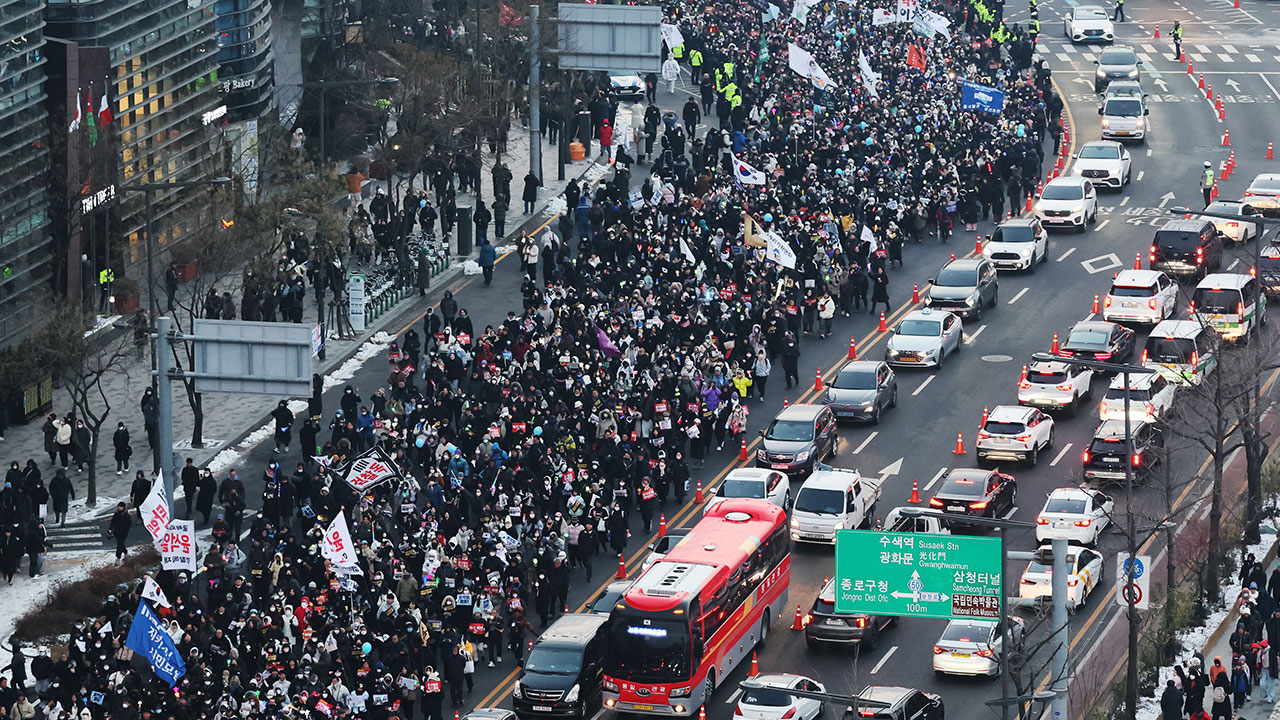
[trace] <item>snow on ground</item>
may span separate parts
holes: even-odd
[[[1212,649],[1207,646],[1210,637],[1234,612],[1234,603],[1225,608],[1212,611],[1203,625],[1186,629],[1178,633],[1177,639],[1183,650],[1178,663],[1188,660],[1197,653],[1206,654]],[[1155,697],[1140,697],[1136,713],[1136,720],[1156,720],[1160,715],[1159,692],[1165,685],[1167,680],[1175,678],[1174,665],[1160,667],[1158,680],[1156,684],[1157,692]],[[1251,553],[1257,558],[1264,558],[1277,540],[1276,518],[1263,519],[1260,542],[1246,548],[1245,553]],[[1221,596],[1227,600],[1234,600],[1238,591],[1236,578],[1232,575],[1221,583]],[[1206,670],[1213,658],[1206,656],[1205,661]]]
[[[566,199],[562,196],[558,196],[548,201],[541,212],[541,217],[548,218],[556,217],[566,212],[567,208]]]
[[[114,554],[110,552],[87,551],[82,553],[62,553],[46,556],[43,575],[36,578],[27,577],[25,561],[13,584],[5,586],[3,592],[4,603],[0,603],[0,658],[0,668],[8,665],[12,659],[11,645],[8,641],[12,634],[19,618],[31,609],[44,605],[57,585],[74,582],[88,577],[91,572],[114,562]],[[28,661],[38,653],[48,653],[48,646],[37,648],[24,648]],[[114,510],[114,501],[109,505]]]

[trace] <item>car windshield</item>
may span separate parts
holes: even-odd
[[[944,641],[955,642],[967,642],[984,643],[989,640],[991,629],[990,625],[983,623],[951,622],[945,629],[940,639]]]
[[[619,592],[606,591],[592,604],[591,611],[597,613],[608,613],[612,611],[618,600],[623,594]]]
[[[983,483],[967,478],[947,478],[943,483],[938,493],[940,495],[954,497],[981,497],[985,495],[985,488]]]
[[[1116,407],[1118,408],[1122,407],[1125,394],[1123,388],[1109,388],[1104,399],[1119,401]],[[1131,403],[1146,402],[1150,397],[1148,389],[1130,389],[1129,394]]]
[[[530,652],[524,663],[524,667],[526,671],[544,674],[571,674],[575,675],[581,670],[582,648],[563,648],[535,645]]]
[[[1083,186],[1079,185],[1064,183],[1056,184],[1052,183],[1045,187],[1041,196],[1044,200],[1081,200],[1084,196]]]
[[[1142,115],[1143,110],[1141,101],[1134,99],[1114,99],[1106,101],[1104,109],[1104,115],[1111,116],[1115,116],[1134,117]]]
[[[1150,297],[1155,295],[1155,286],[1138,286],[1118,285],[1113,287],[1109,294],[1115,297]]]
[[[1087,145],[1082,148],[1079,154],[1080,159],[1106,159],[1110,160],[1119,159],[1120,155],[1120,151],[1116,146],[1100,144],[1098,145]]]
[[[830,515],[836,515],[844,512],[844,493],[838,490],[814,488],[802,488],[794,503],[794,510],[802,512]]]
[[[1073,347],[1091,348],[1093,347],[1104,348],[1108,345],[1109,333],[1103,330],[1087,329],[1081,329],[1079,330],[1074,330],[1070,333],[1067,344]]]
[[[1200,312],[1221,314],[1226,313],[1236,313],[1238,305],[1241,301],[1241,294],[1238,290],[1203,288],[1197,288],[1194,293],[1193,300],[1196,311]]]
[[[740,700],[742,704],[754,706],[777,707],[786,707],[792,703],[791,695],[783,690],[772,688],[755,688],[744,690]]]
[[[1032,230],[1032,226],[1008,226],[1006,227],[998,227],[992,234],[989,242],[996,243],[1016,243],[1033,242],[1035,239],[1035,234]]]
[[[802,442],[811,440],[813,436],[813,423],[809,421],[775,419],[771,425],[766,435],[766,439],[788,442]]]
[[[1127,49],[1109,49],[1100,54],[1099,60],[1099,64],[1104,66],[1127,65],[1136,65],[1136,57],[1132,51]]]
[[[977,278],[976,269],[970,267],[966,268],[950,267],[946,267],[939,274],[933,283],[936,285],[954,287],[972,287],[976,286]]]
[[[907,319],[900,324],[897,331],[898,334],[906,336],[929,337],[937,337],[940,333],[940,322],[920,319]]]
[[[1075,18],[1078,20],[1084,20],[1107,19],[1108,17],[1104,11],[1094,8],[1077,8],[1075,12]]]
[[[719,494],[726,498],[754,498],[759,499],[765,497],[765,483],[761,480],[733,478],[727,478],[723,484]]]
[[[690,638],[688,626],[680,622],[647,617],[642,619],[615,611],[609,621],[610,635],[606,659],[606,674],[616,678],[639,682],[678,682],[689,679],[691,669]]]
[[[1020,422],[1000,422],[988,420],[982,429],[990,434],[1009,435],[1016,435],[1025,429],[1025,425]]]
[[[1196,349],[1194,340],[1187,338],[1165,338],[1153,336],[1148,338],[1145,348],[1148,360],[1160,363],[1187,363]]]
[[[1044,512],[1055,513],[1061,513],[1080,514],[1086,511],[1087,504],[1085,500],[1078,498],[1050,497],[1045,506]]]
[[[1280,191],[1280,175],[1270,175],[1257,177],[1249,187],[1249,190],[1262,190],[1274,193]]]
[[[833,389],[869,390],[877,388],[877,373],[873,370],[844,370],[839,373],[832,384]]]

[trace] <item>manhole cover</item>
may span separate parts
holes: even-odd
[[[980,358],[986,362],[999,363],[1008,362],[1013,360],[1012,356],[1000,354],[994,354],[990,355],[985,355]]]

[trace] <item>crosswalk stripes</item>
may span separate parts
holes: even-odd
[[[1187,53],[1187,55],[1193,62],[1202,64],[1206,62],[1204,56],[1198,53],[1192,52]]]
[[[1245,53],[1244,56],[1247,62],[1256,63],[1262,62],[1261,61],[1256,54]]]

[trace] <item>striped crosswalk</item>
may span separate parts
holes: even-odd
[[[1186,58],[1197,66],[1215,63],[1229,64],[1235,67],[1248,65],[1261,67],[1240,67],[1240,71],[1280,71],[1280,45],[1252,45],[1187,43],[1183,47]],[[1074,65],[1083,62],[1090,64],[1111,45],[1078,45],[1055,38],[1042,40],[1037,48],[1040,54],[1065,64]],[[1133,48],[1139,60],[1149,66],[1174,63],[1172,44],[1134,43],[1128,45]],[[1122,40],[1117,42],[1117,46],[1126,44]]]

